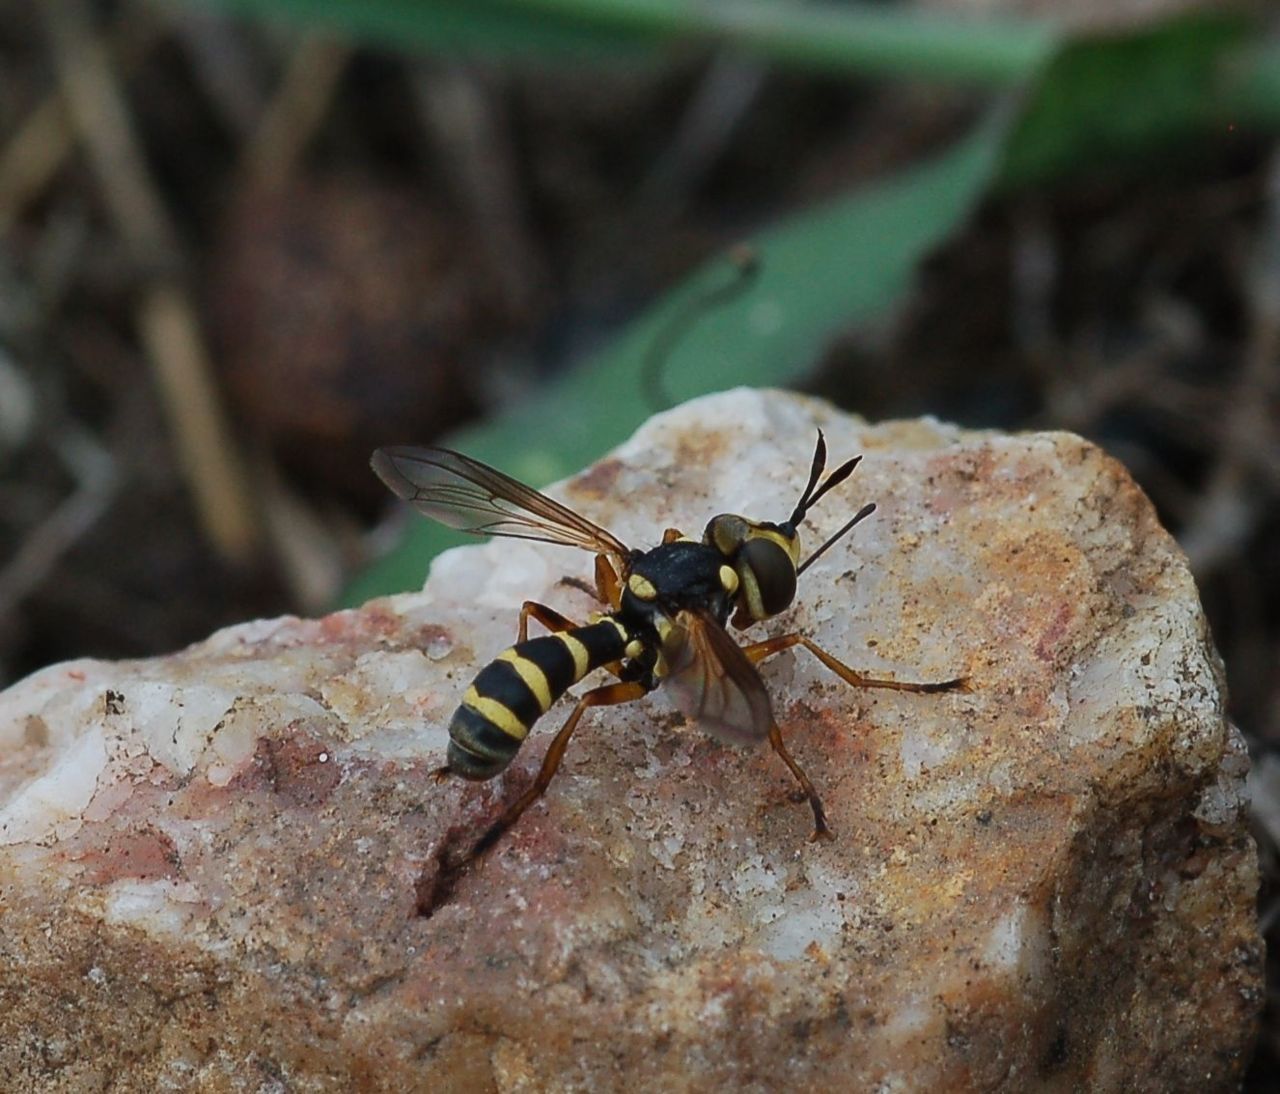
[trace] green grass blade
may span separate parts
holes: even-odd
[[[1267,107],[1266,76],[1250,71],[1240,72],[1239,59],[1250,36],[1248,25],[1238,18],[1198,15],[1175,20],[1125,36],[1081,40],[1065,46],[1028,93],[1022,117],[1012,135],[1001,171],[1002,186],[1013,187],[1089,166],[1134,162],[1157,146],[1169,146],[1231,120],[1233,112],[1249,102],[1257,116]]]
[[[991,181],[1004,145],[1009,116],[1003,110],[940,158],[848,197],[796,215],[751,241],[762,261],[758,281],[735,302],[705,317],[682,338],[665,367],[666,385],[679,400],[735,385],[783,385],[808,368],[827,339],[853,322],[881,313],[900,298],[921,258],[957,229]],[[643,374],[647,352],[666,325],[691,298],[724,281],[727,273],[723,259],[707,265],[635,323],[609,348],[573,370],[540,395],[486,423],[460,432],[447,442],[536,486],[580,469],[631,433],[653,410],[644,396]],[[411,535],[399,549],[361,576],[348,592],[346,603],[420,585],[431,556],[466,539],[424,520],[413,522]]]
[[[572,53],[587,63],[599,63],[621,50],[644,52],[672,46],[736,50],[783,66],[838,73],[891,74],[1003,87],[1032,75],[1051,55],[1061,35],[1051,23],[1001,19],[958,19],[899,6],[835,2],[789,3],[765,0],[495,0],[224,0],[224,5],[263,16],[291,18],[312,27],[326,27],[399,48],[498,53]]]

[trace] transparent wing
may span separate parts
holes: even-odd
[[[392,491],[423,514],[451,528],[477,534],[526,539],[571,546],[625,558],[630,552],[617,538],[584,517],[539,492],[482,463],[448,449],[429,447],[391,447],[378,449],[371,458],[372,469]]]
[[[767,737],[773,722],[770,700],[760,675],[733,639],[712,616],[702,611],[681,611],[676,618],[677,625],[663,650],[670,670],[664,682],[681,711],[719,739],[736,745],[753,744]]]

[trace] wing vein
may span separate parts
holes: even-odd
[[[560,503],[485,464],[445,448],[400,446],[376,450],[372,462],[373,469],[392,491],[424,515],[454,529],[472,533],[523,539],[569,546],[610,555],[621,561],[631,552],[616,536]]]

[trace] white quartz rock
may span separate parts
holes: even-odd
[[[879,509],[802,576],[795,606],[742,640],[800,630],[865,674],[926,680],[968,676],[969,691],[932,694],[853,690],[800,650],[762,664],[782,734],[823,795],[836,840],[810,844],[811,815],[775,754],[726,748],[682,719],[664,694],[587,715],[550,790],[479,866],[441,886],[440,861],[475,837],[528,782],[568,701],[548,713],[505,776],[483,784],[437,781],[452,711],[476,671],[512,641],[521,601],[536,598],[577,620],[592,612],[590,555],[547,545],[498,540],[441,556],[425,589],[318,620],[283,619],[234,627],[182,652],[147,661],[56,665],[0,694],[0,1089],[597,1090],[1231,1090],[1243,1070],[1261,997],[1255,854],[1241,817],[1246,754],[1224,717],[1220,670],[1184,559],[1123,468],[1077,436],[974,433],[926,420],[871,426],[806,397],[743,390],[695,401],[664,415],[555,494],[635,547],[651,547],[672,524],[696,536],[717,511],[785,519],[805,480],[818,426],[835,461],[863,452],[858,472],[819,505],[803,532],[811,549],[870,499]]]

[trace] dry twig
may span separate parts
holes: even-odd
[[[0,154],[0,236],[10,230],[25,208],[38,198],[55,176],[75,147],[74,130],[62,97],[55,93],[44,100],[28,114]],[[124,20],[108,46],[122,72],[131,72],[162,37],[159,20],[143,17]]]
[[[25,532],[19,549],[0,571],[0,618],[12,614],[30,591],[41,584],[57,562],[89,529],[110,504],[117,486],[114,460],[87,431],[75,427],[64,429],[52,442],[54,450],[77,483],[75,491],[37,526]]]
[[[55,66],[65,104],[100,184],[118,231],[127,241],[140,267],[151,274],[137,310],[137,320],[163,399],[186,480],[190,485],[206,534],[224,556],[234,562],[248,562],[260,537],[249,486],[213,381],[194,307],[175,277],[181,263],[176,234],[158,191],[148,175],[131,123],[122,89],[106,48],[94,31],[84,0],[45,0],[41,7],[53,47]]]
[[[263,113],[241,156],[241,171],[246,187],[279,186],[290,176],[325,115],[350,57],[350,48],[321,35],[310,35],[304,39],[291,56],[279,88]]]
[[[485,262],[508,310],[515,316],[531,314],[539,288],[547,279],[521,203],[511,140],[498,98],[486,84],[483,74],[455,62],[418,67],[412,74],[412,84],[420,117],[440,152],[440,162],[452,180],[454,192],[470,218],[473,232],[483,249]]]

